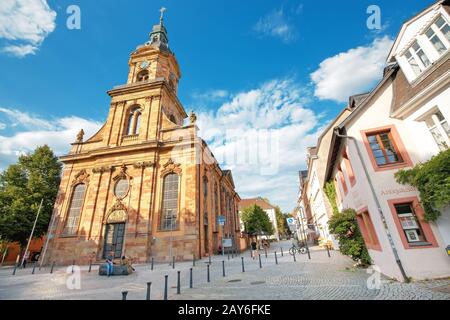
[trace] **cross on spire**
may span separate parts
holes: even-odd
[[[162,25],[164,13],[167,9],[165,7],[161,7],[161,9],[159,10],[161,14],[160,17],[160,22]]]

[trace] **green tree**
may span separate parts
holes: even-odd
[[[355,210],[351,209],[347,209],[332,216],[329,221],[329,229],[332,234],[336,235],[339,241],[340,251],[343,254],[349,256],[356,261],[360,260],[362,264],[367,265],[371,263],[371,259],[369,255],[363,238],[357,223]]]
[[[260,207],[256,205],[252,205],[244,209],[242,213],[242,218],[245,227],[245,231],[249,234],[253,234],[262,233],[262,232],[268,235],[273,235],[274,229],[269,217],[265,211]]]
[[[422,164],[420,164],[409,170],[400,170],[395,175],[397,181],[402,184],[416,187],[420,193],[421,203],[425,211],[425,221],[436,221],[441,215],[441,209],[450,205],[450,149],[447,150],[442,152],[427,162]]]
[[[49,147],[45,145],[36,149],[33,153],[20,156],[17,163],[9,166],[4,172],[0,173],[0,237],[11,242],[18,242],[22,248],[26,245],[29,236],[36,217],[37,211],[42,198],[43,200],[43,206],[36,227],[34,235],[37,238],[42,236],[47,230],[55,200],[58,191],[62,166],[53,152]]]
[[[283,214],[279,206],[276,206],[275,209],[277,225],[279,235],[286,235],[289,231],[289,225],[288,227],[286,215]]]

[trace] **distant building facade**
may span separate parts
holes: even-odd
[[[242,199],[239,204],[239,215],[240,219],[241,229],[245,231],[244,224],[241,218],[243,210],[253,205],[256,205],[260,207],[265,211],[269,218],[272,224],[274,232],[273,236],[270,237],[277,240],[280,240],[276,216],[276,208],[266,200],[260,197],[256,198]]]

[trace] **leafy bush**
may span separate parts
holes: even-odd
[[[367,265],[371,264],[371,259],[366,247],[356,219],[356,212],[352,209],[347,209],[339,213],[334,214],[329,221],[329,231],[338,238],[340,245],[340,252],[345,255],[350,256],[355,261],[360,261],[362,265]]]
[[[324,191],[332,207],[333,211],[334,214],[340,213],[337,205],[337,198],[335,184],[332,182],[328,182],[325,186]]]
[[[416,187],[420,193],[421,203],[425,211],[425,221],[436,221],[441,215],[440,209],[450,205],[450,149],[442,152],[427,162],[416,166],[412,169],[408,170],[401,170],[397,172],[395,176],[397,181],[402,184]]]

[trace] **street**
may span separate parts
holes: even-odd
[[[292,243],[287,241],[273,244],[266,257],[264,252],[261,253],[261,269],[258,259],[252,260],[248,251],[239,256],[228,260],[228,256],[214,256],[210,268],[210,278],[211,282],[207,283],[207,258],[196,262],[194,268],[192,261],[176,263],[175,270],[167,264],[155,264],[153,272],[148,264],[135,266],[136,272],[126,277],[98,277],[98,266],[93,266],[90,274],[87,266],[81,267],[80,281],[81,289],[69,290],[66,281],[77,278],[77,273],[71,274],[71,267],[56,267],[51,275],[50,268],[36,269],[33,275],[31,266],[24,270],[17,270],[16,275],[12,275],[13,268],[4,268],[0,270],[0,299],[5,300],[17,299],[22,300],[34,299],[39,300],[121,300],[123,291],[128,291],[127,300],[146,300],[147,282],[151,282],[151,299],[164,299],[164,276],[168,274],[168,300],[176,300],[314,300],[330,299],[351,300],[431,300],[450,300],[450,279],[416,282],[407,284],[395,282],[382,277],[379,288],[368,289],[367,282],[368,278],[375,279],[377,275],[370,274],[365,270],[352,267],[355,262],[335,251],[331,251],[329,259],[327,252],[317,247],[311,248],[311,261],[307,255],[296,256],[296,260],[287,252]],[[193,268],[193,289],[189,289],[189,280],[190,268]],[[177,294],[177,274],[180,270],[181,294]],[[223,277],[222,261],[225,261],[225,277]],[[244,260],[245,273],[242,272],[242,256]],[[276,249],[278,264],[274,261]]]

